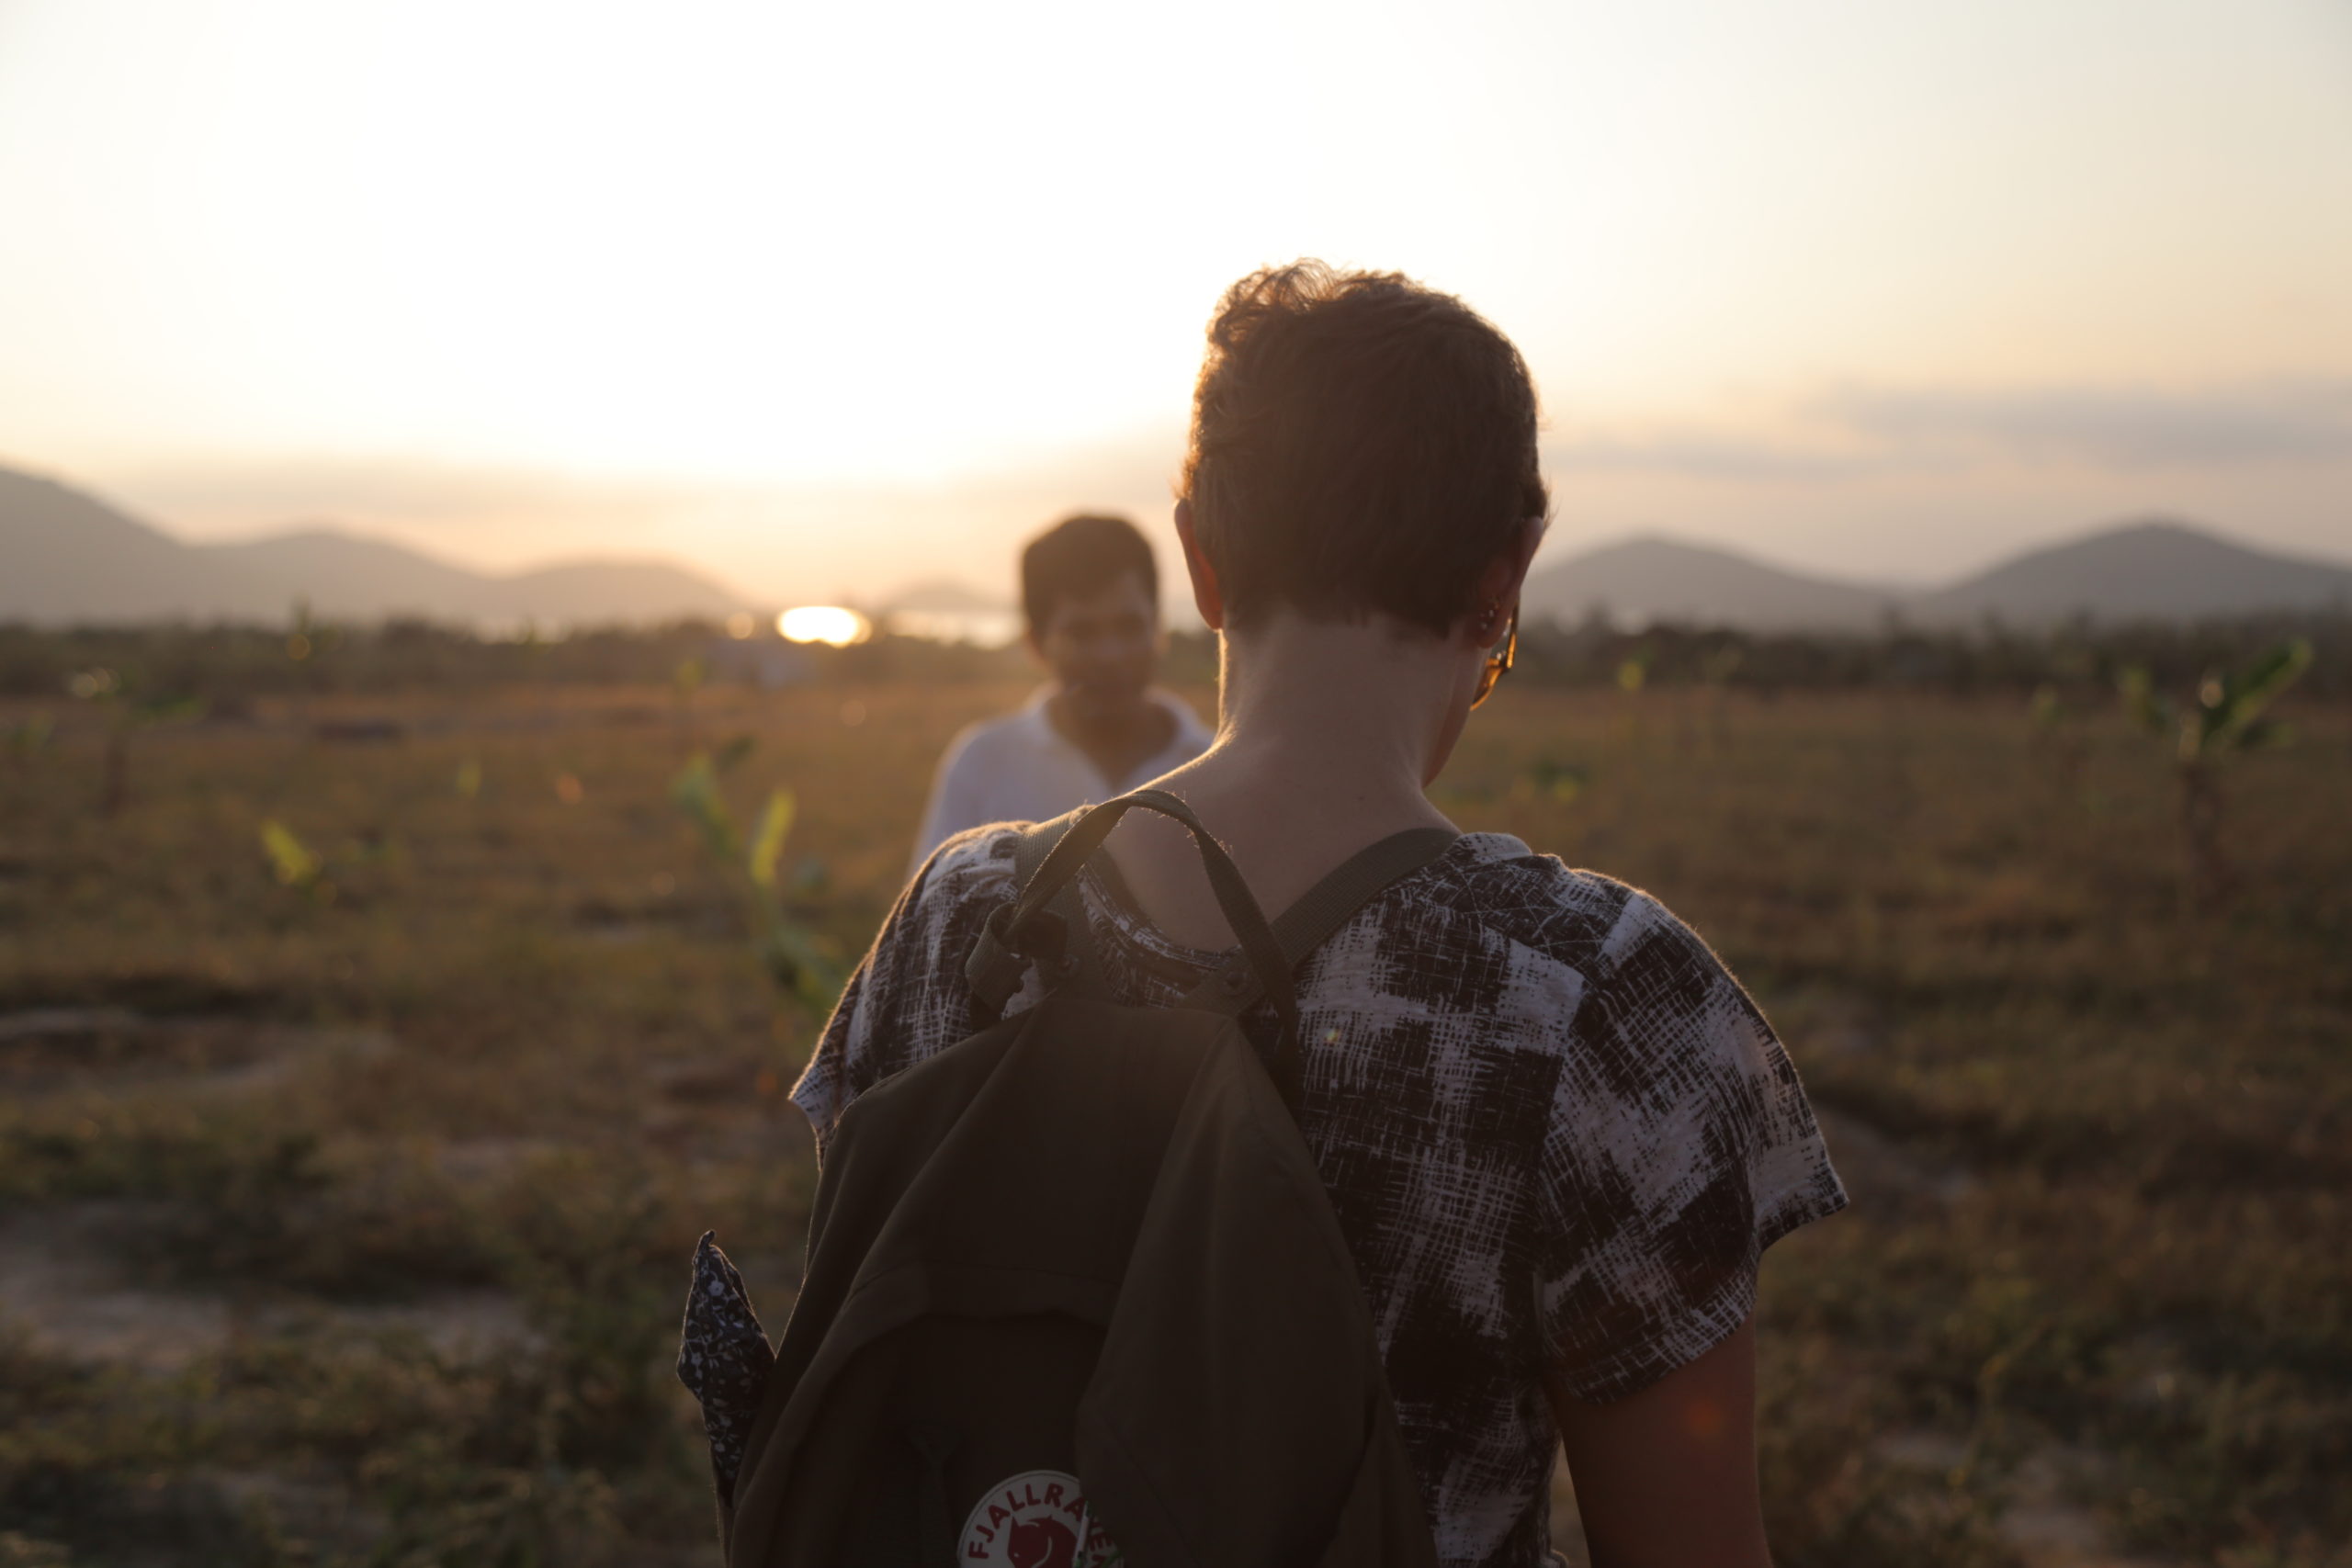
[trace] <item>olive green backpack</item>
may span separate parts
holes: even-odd
[[[1311,1156],[1293,1120],[1301,1063],[1294,965],[1381,889],[1440,854],[1453,835],[1438,829],[1397,835],[1359,854],[1270,924],[1225,852],[1176,796],[1147,789],[1028,831],[1017,854],[1018,896],[994,912],[969,961],[977,1032],[858,1096],[833,1132],[813,1210],[808,1265],[721,1522],[735,1568],[1433,1568],[1436,1559],[1422,1497],[1405,1452],[1354,1267]],[[1075,874],[1130,807],[1159,811],[1190,829],[1240,952],[1174,1008],[1124,1007],[1109,998],[1076,900]],[[1237,1019],[1262,993],[1282,1020],[1278,1046],[1263,1063]],[[1034,966],[1046,986],[1043,1000],[1006,1020],[1001,1011]]]

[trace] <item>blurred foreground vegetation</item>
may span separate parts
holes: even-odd
[[[0,849],[0,1564],[648,1564],[709,1561],[715,1550],[694,1408],[669,1371],[687,1256],[716,1225],[774,1325],[788,1309],[814,1179],[805,1127],[785,1097],[818,1021],[801,965],[777,986],[777,930],[811,953],[854,955],[895,896],[930,769],[954,729],[1023,694],[1005,657],[885,643],[843,651],[774,691],[679,669],[712,653],[708,629],[599,644],[435,643],[450,679],[395,678],[394,632],[288,657],[283,634],[253,634],[252,672],[230,677],[231,634],[1,637]],[[1779,1561],[1816,1565],[2172,1562],[2277,1568],[2352,1563],[2352,721],[2336,637],[2273,713],[2291,735],[2221,773],[2230,890],[2199,893],[2179,836],[2173,759],[2114,695],[2123,668],[2191,703],[2201,671],[2256,654],[2276,628],[2255,627],[1964,682],[1756,680],[1773,656],[1589,629],[1530,637],[1526,668],[1477,716],[1438,794],[1450,814],[1650,887],[1713,940],[1778,1022],[1823,1114],[1856,1207],[1775,1248],[1765,1273],[1765,1483]],[[140,720],[112,807],[106,783],[123,714],[64,683],[91,667],[207,706]]]

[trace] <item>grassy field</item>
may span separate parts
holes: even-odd
[[[670,791],[687,758],[741,737],[721,783],[741,822],[779,784],[799,807],[777,879],[794,913],[854,956],[893,897],[933,758],[952,730],[1017,690],[898,686],[753,693],[582,689],[255,709],[234,723],[162,723],[130,737],[121,809],[105,816],[100,716],[78,706],[0,752],[0,1564],[649,1564],[709,1561],[710,1517],[693,1407],[668,1371],[685,1262],[697,1233],[717,1226],[775,1326],[794,1282],[813,1176],[807,1133],[784,1098],[816,1022],[774,987],[753,952],[743,878],[713,860]],[[1439,795],[1452,815],[1649,887],[1710,937],[1778,1022],[1823,1114],[1856,1206],[1774,1250],[1764,1279],[1765,1486],[1779,1560],[1791,1564],[2352,1564],[2352,711],[2290,703],[2294,745],[2243,760],[2227,781],[2239,894],[2223,908],[2188,905],[2164,750],[2112,716],[2039,734],[2016,700],[1506,690],[1477,719]]]

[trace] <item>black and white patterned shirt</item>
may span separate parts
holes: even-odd
[[[1530,1568],[1544,1561],[1555,1427],[1541,1385],[1548,1371],[1589,1401],[1624,1396],[1691,1360],[1736,1330],[1751,1310],[1760,1253],[1782,1235],[1846,1203],[1791,1061],[1754,1005],[1700,938],[1647,895],[1494,834],[1470,834],[1368,906],[1298,969],[1305,1066],[1301,1120],[1367,1292],[1395,1403],[1446,1568]],[[854,1096],[971,1032],[964,961],[989,910],[1012,894],[1015,828],[1000,825],[950,840],[908,887],[847,989],[793,1096],[813,1123],[820,1148]],[[1114,995],[1130,1003],[1171,1003],[1224,956],[1172,945],[1091,870],[1080,879],[1090,926]],[[1275,1036],[1272,1009],[1261,1004],[1242,1023],[1262,1051]],[[1009,1012],[1036,1000],[1035,977]]]

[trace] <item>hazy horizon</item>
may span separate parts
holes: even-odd
[[[1521,343],[1544,395],[1556,556],[1638,534],[1667,534],[1853,581],[1933,582],[2125,517],[2176,515],[2271,549],[2343,559],[2352,545],[2352,13],[2318,0],[2211,6],[2062,0],[1900,13],[1850,0],[1457,7],[1435,28],[1409,6],[1324,4],[1123,11],[1054,6],[793,17],[718,3],[646,24],[641,11],[548,4],[311,7],[289,0],[0,2],[0,459],[90,489],[189,539],[227,539],[324,521],[501,571],[582,554],[662,553],[775,599],[876,595],[924,576],[1004,586],[1021,536],[1079,506],[1129,510],[1162,542],[1201,333],[1221,288],[1246,269],[1303,254],[1402,270],[1462,295]]]
[[[274,523],[250,527],[196,528],[126,493],[0,452],[0,466],[68,483],[189,544],[243,544],[320,527],[393,542],[472,570],[504,575],[582,559],[645,556],[670,559],[768,604],[824,601],[876,605],[923,583],[954,582],[1010,604],[1017,599],[1012,547],[1051,513],[1032,511],[1009,479],[990,487],[854,498],[833,514],[863,516],[898,540],[926,530],[1003,535],[1004,544],[976,542],[968,555],[897,561],[869,574],[793,570],[766,582],[695,549],[689,530],[645,530],[630,520],[665,513],[673,518],[728,506],[790,505],[795,498],[598,486],[549,479],[537,490],[528,475],[424,473],[413,477],[320,474],[292,465],[247,489],[223,485],[229,496],[330,495],[394,497],[398,512],[424,520],[406,526],[363,520],[366,505],[348,511],[298,506]],[[1556,522],[1537,566],[1639,539],[1658,538],[1724,548],[1771,566],[1831,581],[1903,592],[1949,585],[2029,550],[2077,539],[2118,525],[2151,520],[2179,521],[2248,546],[2352,567],[2352,531],[2309,543],[2267,539],[2227,520],[2179,509],[2151,507],[2074,519],[2045,530],[1990,533],[1956,540],[1977,547],[1951,550],[1949,566],[1905,574],[1861,570],[1845,558],[1808,559],[1732,530],[1717,535],[1668,525],[1588,530],[1570,516]],[[544,504],[560,527],[511,527],[496,536],[512,549],[470,552],[462,546],[476,531],[466,522],[489,509],[514,517]],[[1182,588],[1164,501],[1157,511],[1125,505],[1152,534],[1162,554],[1163,590],[1173,610],[1182,611]],[[184,493],[167,478],[153,487],[166,503],[178,494],[213,497],[202,480]],[[1058,469],[1041,468],[1035,479],[1042,498]]]

